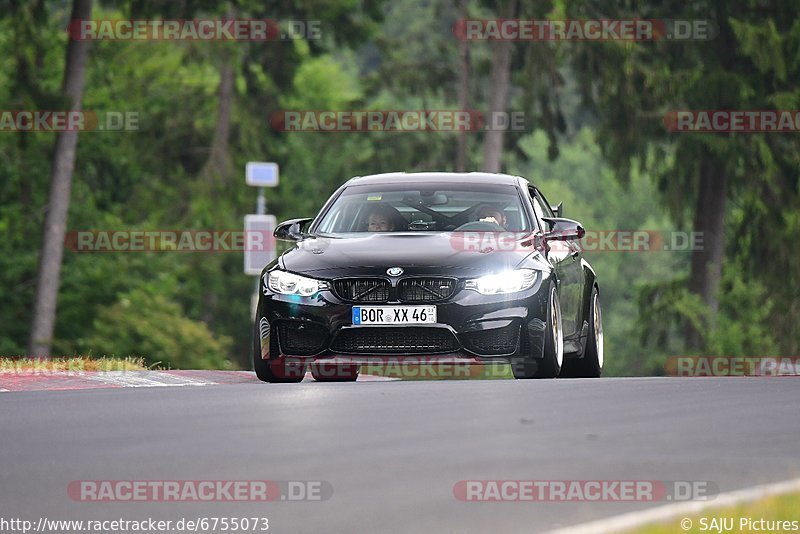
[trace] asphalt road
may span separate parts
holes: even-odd
[[[800,382],[795,378],[668,378],[535,381],[363,382],[336,385],[308,382],[296,385],[243,384],[201,387],[0,393],[0,518],[47,519],[172,519],[206,517],[268,517],[271,532],[537,532],[649,507],[662,503],[462,502],[453,497],[454,483],[469,479],[578,480],[702,480],[715,482],[722,491],[800,476]],[[303,480],[326,481],[334,489],[330,500],[312,502],[226,503],[77,502],[68,496],[67,486],[73,480]]]

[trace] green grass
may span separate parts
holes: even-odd
[[[66,372],[89,371],[113,371],[146,370],[147,368],[142,358],[94,358],[77,356],[77,357],[44,359],[40,358],[14,358],[4,357],[0,358],[0,373],[31,372]]]
[[[678,532],[698,533],[709,532],[720,532],[723,518],[728,520],[727,527],[733,520],[733,526],[731,530],[723,529],[724,533],[775,532],[795,532],[800,531],[800,493],[791,493],[783,495],[776,496],[734,506],[710,508],[700,513],[686,516],[691,522],[692,526],[687,530],[681,527],[686,518],[680,517],[661,523],[641,527],[626,532],[638,534],[674,534]],[[795,524],[779,526],[776,530],[769,527],[773,525],[764,525],[762,529],[757,522],[761,519],[768,521],[789,521]],[[742,518],[749,518],[756,522],[753,530],[746,524],[739,523]],[[717,523],[713,524],[712,519],[716,519]],[[705,520],[705,528],[702,527]]]

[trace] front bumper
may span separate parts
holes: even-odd
[[[540,277],[532,288],[518,293],[487,296],[461,286],[451,298],[436,304],[438,323],[420,325],[382,326],[356,326],[352,324],[352,308],[355,304],[342,301],[331,290],[323,290],[311,297],[289,296],[275,293],[261,285],[258,314],[262,359],[282,356],[312,361],[322,359],[338,362],[367,363],[391,357],[402,357],[406,362],[455,361],[508,362],[516,358],[542,358],[548,295],[549,276]],[[400,302],[387,302],[382,304],[363,303],[363,305],[392,306]]]

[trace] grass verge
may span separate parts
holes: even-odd
[[[57,358],[32,358],[0,357],[0,373],[45,372],[111,371],[120,371],[143,370],[147,369],[143,358],[101,358],[79,357]]]
[[[800,491],[783,495],[773,496],[754,501],[732,506],[711,508],[699,513],[661,523],[643,526],[626,532],[633,534],[673,534],[677,532],[697,533],[716,532],[735,533],[796,532],[800,531]]]

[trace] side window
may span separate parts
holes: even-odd
[[[548,225],[541,219],[546,216],[549,216],[546,211],[544,211],[540,198],[537,194],[536,188],[530,187],[529,186],[528,190],[531,200],[532,205],[534,210],[539,228],[542,233],[547,232],[548,230]]]
[[[554,214],[551,208],[551,206],[541,193],[540,191],[536,190],[536,197],[541,204],[545,214],[545,216],[550,217],[554,217]]]

